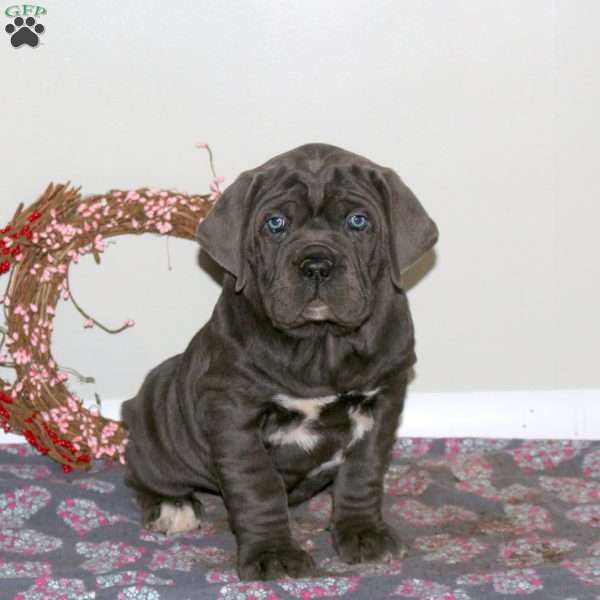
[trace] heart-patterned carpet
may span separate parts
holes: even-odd
[[[292,511],[294,533],[300,544],[311,553],[323,572],[318,578],[239,583],[234,568],[235,547],[220,497],[205,495],[206,512],[203,528],[197,531],[168,537],[142,529],[138,510],[124,482],[122,466],[95,464],[92,472],[64,474],[60,466],[39,455],[27,445],[0,444],[0,600],[163,599],[272,600],[346,597],[350,600],[405,598],[428,600],[474,600],[521,596],[537,600],[600,600],[600,441],[457,439],[404,439],[396,441],[393,461],[386,478],[386,515],[409,548],[405,558],[382,564],[346,565],[336,558],[328,528],[331,500],[327,491]]]

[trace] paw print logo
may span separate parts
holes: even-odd
[[[24,20],[21,16],[15,18],[12,24],[6,25],[5,30],[7,34],[11,35],[10,40],[13,47],[17,48],[24,44],[28,45],[31,47],[36,47],[39,42],[39,34],[42,34],[46,30],[42,24],[36,24],[35,19],[31,16]]]

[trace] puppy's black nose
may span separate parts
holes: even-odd
[[[300,264],[300,269],[304,277],[308,279],[326,279],[329,277],[334,266],[333,260],[321,254],[313,254],[306,257]]]

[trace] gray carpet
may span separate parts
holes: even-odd
[[[327,528],[331,498],[325,492],[292,512],[295,536],[310,551],[324,572],[319,578],[261,583],[239,583],[233,566],[234,540],[228,529],[222,502],[217,496],[205,497],[206,517],[202,531],[168,537],[142,530],[130,491],[123,485],[123,467],[96,464],[92,472],[64,474],[60,467],[24,445],[0,445],[0,596],[1,600],[160,599],[269,600],[346,597],[355,600],[395,597],[434,600],[463,600],[526,596],[534,600],[600,600],[600,441],[536,441],[465,439],[398,439],[386,483],[386,513],[410,548],[405,559],[386,564],[346,565],[337,560]]]

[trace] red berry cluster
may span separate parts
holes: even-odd
[[[81,454],[77,456],[77,448],[72,442],[59,436],[47,423],[43,423],[43,427],[55,447],[59,447],[67,450],[70,454],[63,452],[60,453],[64,461],[62,468],[65,473],[72,471],[73,467],[69,463],[75,463],[86,464],[91,463],[92,457],[87,454]],[[9,420],[10,416],[5,404],[13,404],[13,398],[5,391],[0,389],[0,417],[2,421],[2,426],[6,432],[10,430]],[[43,455],[48,455],[49,449],[41,441],[30,428],[25,428],[21,432],[30,445]],[[33,411],[29,417],[24,422],[28,424],[33,424],[39,417],[37,412]]]
[[[10,225],[0,229],[0,233],[5,237],[0,238],[0,257],[4,257],[0,261],[0,276],[10,271],[12,261],[19,259],[23,252],[22,245],[17,241],[21,238],[30,241],[33,237],[33,233],[29,225],[37,220],[43,215],[38,211],[33,211],[27,218],[28,224],[23,225],[18,231],[12,231]]]
[[[13,404],[13,398],[3,390],[0,390],[0,421],[2,428],[5,432],[10,432],[10,425],[9,423],[10,415],[7,409],[4,404]]]
[[[54,446],[63,448],[69,451],[71,455],[61,452],[61,455],[65,461],[62,467],[65,473],[72,471],[72,467],[68,464],[69,462],[88,463],[92,462],[92,457],[87,454],[82,454],[76,457],[74,455],[76,454],[77,450],[74,444],[70,441],[60,437],[47,423],[43,423],[43,428],[49,436]]]

